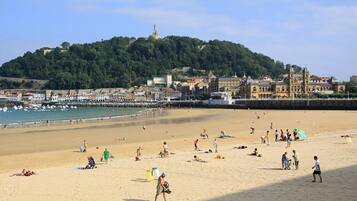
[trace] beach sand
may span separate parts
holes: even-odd
[[[75,125],[60,125],[47,127],[33,128],[0,129],[0,200],[83,200],[88,201],[114,200],[135,201],[154,200],[156,189],[156,181],[146,182],[146,170],[155,167],[168,172],[168,180],[173,193],[168,196],[168,200],[208,200],[212,201],[229,200],[356,200],[357,194],[357,143],[345,144],[339,135],[357,133],[357,111],[304,111],[196,109],[173,109],[164,111],[162,116],[150,116],[122,121],[105,121]],[[297,128],[305,130],[311,137],[306,141],[292,142],[292,146],[287,149],[285,142],[273,142],[274,130]],[[199,146],[202,150],[211,149],[213,138],[219,135],[221,130],[235,138],[218,139],[219,154],[223,155],[225,159],[214,159],[216,154],[209,154],[193,151],[193,140],[198,137],[204,127],[211,138],[207,140],[200,139]],[[96,170],[78,170],[86,164],[86,157],[92,155],[98,161],[105,147],[116,157],[107,164],[99,164]],[[299,155],[301,165],[299,170],[281,170],[281,154],[287,150],[291,159],[291,149],[296,149]],[[312,183],[313,155],[318,155],[320,159],[324,178],[324,183]],[[163,140],[168,142],[170,152],[175,152],[168,159],[157,158],[157,154],[161,149]],[[29,177],[8,177],[12,174],[20,172],[24,168],[34,170],[39,174]],[[270,133],[270,145],[260,144],[260,139],[269,129],[272,121],[273,128]],[[134,162],[135,150],[139,145],[143,146],[143,160]],[[79,153],[79,147],[84,138],[89,142],[88,153]],[[194,154],[209,162],[206,163],[186,162],[193,159]],[[263,157],[259,158],[248,155],[256,146]],[[248,149],[240,150],[232,147],[246,144]],[[250,135],[250,127],[255,127],[255,133]],[[353,141],[357,140],[354,136]]]

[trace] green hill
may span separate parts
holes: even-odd
[[[226,41],[211,40],[207,42],[194,38],[186,37],[171,36],[156,40],[152,38],[141,38],[115,37],[111,39],[87,44],[73,44],[63,43],[61,48],[41,48],[32,53],[28,52],[22,56],[3,64],[0,69],[0,76],[47,80],[46,88],[57,89],[82,88],[123,87],[137,86],[144,83],[147,78],[163,75],[178,67],[188,66],[193,68],[207,71],[212,70],[217,76],[232,76],[235,72],[238,76],[242,76],[244,72],[254,78],[264,75],[269,75],[275,78],[285,72],[284,64],[274,60],[262,54],[254,53],[242,45]]]

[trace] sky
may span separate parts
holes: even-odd
[[[357,74],[357,0],[13,0],[12,0],[0,0],[0,64],[22,55],[27,51],[33,51],[42,47],[58,47],[64,40],[73,43],[88,43],[118,36],[124,36],[145,37],[151,34],[153,25],[156,24],[160,36],[177,35],[195,37],[206,41],[215,39],[226,40],[242,44],[253,51],[261,53],[287,64],[295,64],[309,69],[311,73],[323,76],[333,76],[341,80],[348,80],[352,74]]]

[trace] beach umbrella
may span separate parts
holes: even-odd
[[[300,139],[308,140],[306,139],[308,138],[306,132],[302,130],[297,129],[297,131],[296,131],[298,136],[299,136]]]

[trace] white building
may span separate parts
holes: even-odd
[[[173,82],[172,81],[172,75],[167,75],[164,77],[153,77],[153,79],[151,80],[147,80],[147,86],[164,86],[169,87],[171,86]]]
[[[211,98],[209,100],[209,104],[216,105],[223,105],[232,104],[233,102],[233,101],[230,94],[226,92],[212,92],[211,94]]]
[[[22,94],[18,93],[20,94],[14,94],[8,95],[6,96],[8,100],[8,101],[13,102],[18,102],[22,100]]]
[[[98,101],[105,101],[110,99],[109,95],[103,94],[97,94],[95,100]]]

